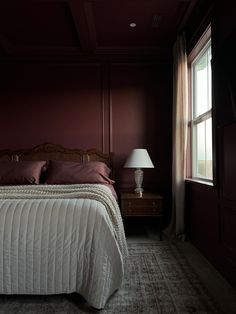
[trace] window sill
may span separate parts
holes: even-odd
[[[210,186],[214,186],[216,185],[212,182],[201,180],[200,179],[186,178],[185,181],[187,182],[191,182],[195,183],[202,184]]]

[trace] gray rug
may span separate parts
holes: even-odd
[[[84,300],[76,294],[68,295],[46,296],[0,296],[0,313],[28,314],[31,313],[66,313],[70,314],[89,313],[116,314],[135,314],[178,313],[182,314],[187,313],[224,313],[217,308],[214,301],[205,287],[181,251],[176,244],[163,241],[156,243],[136,243],[129,244],[129,249],[130,255],[126,267],[126,274],[122,288],[111,297],[103,311],[98,311],[90,308]]]

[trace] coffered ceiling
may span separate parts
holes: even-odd
[[[87,55],[111,55],[115,54],[132,55],[153,55],[160,56],[170,55],[172,46],[178,32],[184,25],[188,19],[198,0],[36,0],[20,1],[6,0],[0,2],[0,53],[3,57],[12,58],[29,57],[33,58],[52,57],[79,57]],[[130,27],[130,23],[135,23],[137,27]]]

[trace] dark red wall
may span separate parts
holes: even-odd
[[[186,207],[188,220],[188,233],[191,240],[221,272],[236,288],[236,178],[236,168],[235,164],[236,156],[236,109],[234,105],[236,94],[235,76],[236,68],[235,54],[231,43],[236,39],[236,29],[235,18],[233,14],[235,11],[235,5],[229,0],[217,1],[211,15],[212,23],[212,52],[213,56],[212,60],[213,82],[214,86],[213,93],[214,97],[213,112],[215,120],[214,133],[216,185],[210,186],[198,183],[187,182],[187,200]],[[233,84],[233,94],[230,96],[230,84]]]
[[[171,65],[150,63],[120,63],[92,62],[90,63],[54,64],[36,63],[21,63],[1,64],[1,71],[2,79],[0,99],[1,106],[0,125],[0,149],[11,148],[29,148],[44,142],[52,142],[72,148],[96,148],[106,152],[111,151],[115,152],[115,174],[120,187],[126,188],[133,185],[133,171],[123,169],[123,165],[127,156],[133,148],[142,147],[147,148],[156,168],[145,170],[144,186],[165,193],[168,205],[171,186],[171,127],[172,115],[171,111],[172,101],[172,73]]]
[[[102,149],[102,115],[100,69],[99,65],[92,65],[76,67],[72,66],[62,66],[30,65],[22,64],[18,66],[6,67],[4,90],[1,94],[1,118],[0,129],[2,134],[0,142],[1,148],[20,148],[31,147],[39,143],[47,141],[64,145],[68,147],[78,147],[85,148],[89,145]]]
[[[218,206],[217,201],[217,189],[214,187],[196,182],[187,182],[187,189],[186,189],[188,204],[188,208],[191,208],[191,211],[188,211],[189,219],[191,221],[191,225],[188,226],[188,231],[191,235],[191,239],[200,246],[206,251],[210,250],[211,252],[215,250],[218,242],[218,229],[219,213],[217,209]],[[209,243],[212,245],[209,248]],[[201,228],[198,227],[201,226]]]

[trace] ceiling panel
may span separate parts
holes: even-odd
[[[32,1],[31,3],[20,3],[9,5],[5,9],[0,11],[0,17],[1,33],[11,45],[18,47],[25,46],[56,47],[79,46],[79,42],[73,19],[68,4],[65,2],[53,2],[47,1],[36,2]]]
[[[99,46],[147,46],[152,45],[156,46],[160,43],[158,41],[169,37],[173,31],[172,20],[178,4],[178,1],[172,1],[172,5],[170,5],[170,1],[166,1],[166,6],[160,5],[160,1],[118,1],[114,2],[108,1],[94,2],[92,7],[94,16],[97,42]],[[158,27],[152,27],[153,17],[154,15],[159,16],[160,20]],[[128,25],[133,22],[136,23],[136,27],[132,28]]]
[[[29,56],[35,57],[70,56],[78,57],[87,55],[106,54],[129,54],[144,55],[153,54],[171,55],[171,50],[178,31],[183,27],[198,0],[37,0],[25,1],[6,0],[0,2],[0,51],[7,55],[16,57]],[[137,23],[135,28],[129,27],[130,23]]]

